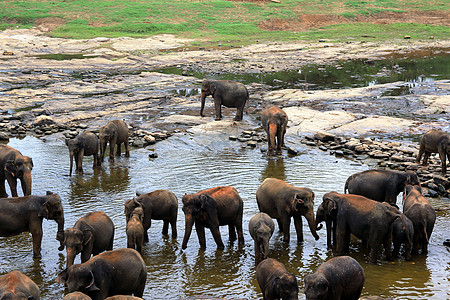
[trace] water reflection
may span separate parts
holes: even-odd
[[[268,157],[267,164],[263,171],[261,175],[261,182],[265,180],[263,179],[270,178],[275,178],[286,181],[286,175],[285,170],[284,157],[273,157],[275,158]]]

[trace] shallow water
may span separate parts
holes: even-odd
[[[149,192],[158,189],[169,189],[175,193],[180,203],[177,226],[179,235],[176,240],[161,237],[162,221],[154,221],[149,231],[150,241],[144,248],[143,256],[148,268],[148,274],[144,299],[169,299],[202,294],[216,297],[257,299],[262,297],[255,275],[255,267],[253,243],[248,232],[248,221],[258,210],[255,197],[256,189],[266,177],[276,177],[300,187],[311,187],[316,194],[315,209],[321,201],[323,194],[333,190],[342,192],[346,178],[351,174],[369,168],[356,162],[330,156],[316,149],[304,149],[301,155],[294,157],[283,156],[276,159],[269,159],[258,150],[241,149],[240,143],[228,141],[228,134],[193,136],[187,134],[177,135],[158,143],[151,149],[132,149],[130,158],[118,158],[115,163],[105,162],[101,169],[92,170],[92,157],[85,158],[84,165],[85,175],[69,177],[69,158],[67,148],[62,140],[48,139],[47,143],[31,136],[21,140],[12,139],[9,144],[33,158],[33,194],[42,195],[48,190],[58,193],[62,199],[65,212],[66,228],[72,227],[76,220],[90,211],[104,210],[112,219],[116,227],[114,248],[126,247],[125,220],[123,203],[134,196],[136,191]],[[366,265],[367,251],[361,249],[358,241],[353,241],[350,254],[362,264],[366,273],[366,283],[362,295],[378,295],[400,299],[449,299],[450,291],[448,282],[450,253],[441,243],[448,237],[450,212],[438,212],[438,217],[432,237],[428,255],[418,256],[408,263],[402,260],[391,262],[381,260],[377,265]],[[181,244],[184,233],[184,216],[181,210],[181,198],[184,193],[192,193],[219,185],[231,185],[236,187],[244,201],[244,221],[245,247],[227,244],[228,232],[226,227],[221,228],[222,238],[226,245],[224,251],[218,251],[209,231],[206,232],[207,251],[200,251],[196,234],[192,233],[187,250],[181,251]],[[0,239],[0,275],[17,269],[28,275],[41,287],[42,299],[61,299],[65,293],[64,287],[56,283],[57,274],[65,268],[65,252],[58,252],[55,237],[57,227],[54,221],[43,220],[44,234],[41,260],[32,260],[31,236],[27,233],[14,237]],[[270,256],[283,262],[289,270],[297,276],[300,288],[299,298],[304,300],[303,287],[303,276],[312,272],[323,262],[333,256],[326,248],[325,230],[319,231],[320,239],[315,242],[304,220],[304,231],[305,243],[297,247],[294,228],[291,224],[291,241],[287,247],[282,242],[282,235],[276,231],[270,242]],[[450,205],[442,201],[432,200],[434,207],[444,207]],[[152,151],[158,152],[158,158],[149,161],[148,154]],[[288,143],[298,145],[297,141],[288,139]]]

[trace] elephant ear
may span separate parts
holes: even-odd
[[[46,202],[41,205],[38,215],[38,217],[42,217],[48,219],[49,209],[48,209],[50,204],[49,203],[47,200]]]
[[[209,196],[203,194],[201,195],[200,196],[200,209],[204,209],[207,205],[208,199],[209,201]]]
[[[95,284],[95,280],[94,275],[91,270],[90,273],[91,280],[90,284],[83,290],[88,291],[98,291],[100,290]]]
[[[92,240],[93,236],[93,234],[91,230],[90,229],[86,229],[84,230],[83,231],[83,244],[86,245]]]
[[[15,177],[15,161],[13,160],[8,160],[5,165],[4,170],[10,174],[11,174],[11,176]]]
[[[277,296],[279,296],[280,284],[280,277],[278,276],[273,280],[272,285],[272,290],[276,292]]]
[[[216,88],[217,88],[215,83],[213,82],[209,82],[209,89],[212,95],[213,94],[214,94],[215,90],[216,92]]]
[[[66,269],[64,270],[58,274],[57,279],[57,283],[62,284],[66,284],[68,277],[68,269]]]

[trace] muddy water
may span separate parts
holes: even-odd
[[[225,251],[217,251],[211,233],[207,232],[207,251],[200,251],[196,234],[192,233],[187,250],[181,251],[181,244],[184,231],[184,217],[180,205],[178,219],[178,239],[162,238],[162,221],[154,221],[150,230],[150,242],[145,245],[143,256],[148,268],[148,275],[144,299],[171,299],[202,294],[216,297],[257,299],[263,297],[255,278],[255,266],[252,241],[248,233],[248,221],[258,210],[254,194],[261,182],[268,177],[277,177],[298,186],[312,188],[316,194],[315,209],[319,204],[324,193],[334,190],[342,191],[345,180],[351,174],[368,168],[359,163],[326,155],[314,149],[306,149],[297,157],[283,157],[273,160],[262,155],[259,150],[241,149],[239,144],[228,141],[227,135],[206,135],[199,137],[186,134],[172,137],[155,145],[153,149],[132,149],[130,159],[120,158],[114,163],[105,163],[100,170],[91,169],[92,157],[84,160],[85,175],[68,177],[69,159],[67,149],[62,140],[49,139],[45,142],[32,137],[11,140],[10,145],[33,157],[33,194],[43,194],[48,190],[58,193],[62,199],[65,212],[66,228],[72,226],[78,218],[91,211],[103,210],[113,219],[116,229],[114,248],[126,247],[125,222],[123,211],[123,202],[133,197],[136,191],[147,192],[157,189],[169,189],[175,193],[180,203],[183,194],[221,185],[232,185],[236,187],[244,201],[244,218],[245,246],[241,249],[236,245],[226,244]],[[362,294],[388,296],[397,299],[444,299],[449,297],[449,250],[442,246],[443,240],[448,239],[449,211],[439,212],[428,255],[413,258],[412,262],[396,261],[390,263],[382,260],[378,265],[368,265],[364,262],[367,255],[356,240],[352,242],[351,253],[363,266],[366,272],[366,283]],[[0,275],[18,268],[40,285],[43,299],[61,299],[66,292],[62,286],[56,283],[56,276],[65,266],[65,252],[57,252],[56,222],[44,220],[44,234],[41,260],[32,260],[31,236],[26,233],[12,238],[0,238]],[[298,277],[300,288],[300,299],[304,299],[302,278],[312,272],[323,262],[333,256],[326,248],[325,230],[319,231],[320,239],[315,241],[304,222],[305,242],[300,246],[296,245],[294,229],[291,225],[291,241],[288,246],[283,245],[280,232],[273,235],[270,245],[270,256],[280,260]],[[158,158],[149,161],[148,154],[152,151],[158,152]],[[434,207],[444,207],[450,204],[433,200]],[[229,236],[225,227],[221,230],[224,243]]]

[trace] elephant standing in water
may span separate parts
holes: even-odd
[[[19,271],[15,270],[0,277],[0,299],[4,300],[13,299],[11,300],[17,299],[40,300],[40,290],[37,284],[30,279],[30,278]]]
[[[281,109],[275,106],[271,106],[263,111],[261,116],[262,128],[266,131],[267,135],[268,143],[268,155],[270,156],[274,155],[274,151],[276,147],[276,154],[281,156],[282,152],[281,148],[284,144],[284,134],[285,136],[288,121],[288,117],[286,113]]]
[[[70,158],[70,170],[69,175],[71,176],[72,173],[73,159],[75,156],[75,162],[76,166],[75,173],[83,174],[82,162],[84,156],[94,156],[93,168],[101,165],[101,161],[98,158],[99,141],[96,135],[91,132],[87,131],[77,135],[74,139],[66,140],[66,144],[69,150]]]
[[[439,130],[433,129],[423,135],[421,139],[420,144],[419,152],[416,161],[419,164],[423,153],[424,155],[423,165],[427,166],[428,159],[431,153],[438,153],[441,161],[442,169],[442,174],[445,175],[447,170],[446,166],[446,159],[448,158],[450,162],[450,135],[447,134]]]
[[[5,180],[7,181],[10,187],[12,197],[18,197],[17,190],[17,180],[20,180],[22,189],[24,196],[31,195],[32,183],[31,173],[33,166],[32,158],[23,155],[17,150],[7,145],[0,144],[0,198],[4,198],[8,197],[5,187]]]
[[[234,121],[241,121],[243,118],[243,113],[246,102],[248,100],[249,96],[248,92],[245,86],[241,83],[231,81],[227,80],[204,80],[202,84],[201,91],[201,107],[200,114],[202,117],[204,116],[203,111],[204,111],[205,101],[206,97],[210,95],[214,98],[215,112],[215,120],[222,120],[221,105],[232,108],[237,108],[237,112]]]
[[[249,222],[249,231],[251,236],[254,241],[255,257],[258,261],[260,258],[261,253],[264,260],[267,258],[269,253],[269,240],[273,234],[275,225],[273,221],[270,216],[265,213],[258,213],[251,218]]]
[[[332,202],[322,202],[319,206],[316,213],[316,231],[321,230],[322,226],[321,222],[325,221],[327,233],[327,248],[332,250],[336,243],[336,207],[332,205]]]
[[[107,144],[109,141],[109,151],[110,149],[109,157],[109,161],[112,162],[114,161],[114,149],[117,144],[116,156],[121,156],[121,144],[123,143],[125,146],[125,157],[130,157],[129,148],[129,141],[128,143],[129,135],[128,137],[129,132],[127,124],[121,120],[114,120],[109,122],[104,126],[100,128],[99,134],[100,146],[100,161],[103,163]]]
[[[260,211],[265,213],[277,220],[279,228],[283,233],[284,237],[284,242],[289,242],[290,238],[290,227],[291,217],[293,217],[297,235],[297,243],[303,242],[302,215],[306,218],[312,234],[316,240],[320,239],[316,232],[316,226],[313,207],[314,201],[314,194],[312,190],[308,188],[298,188],[279,179],[273,178],[266,178],[256,192],[257,203]]]
[[[256,271],[257,280],[263,294],[263,300],[270,300],[280,299],[287,300],[298,300],[298,285],[296,277],[292,274],[288,272],[283,263],[282,263],[275,259],[267,258],[258,264]]]

